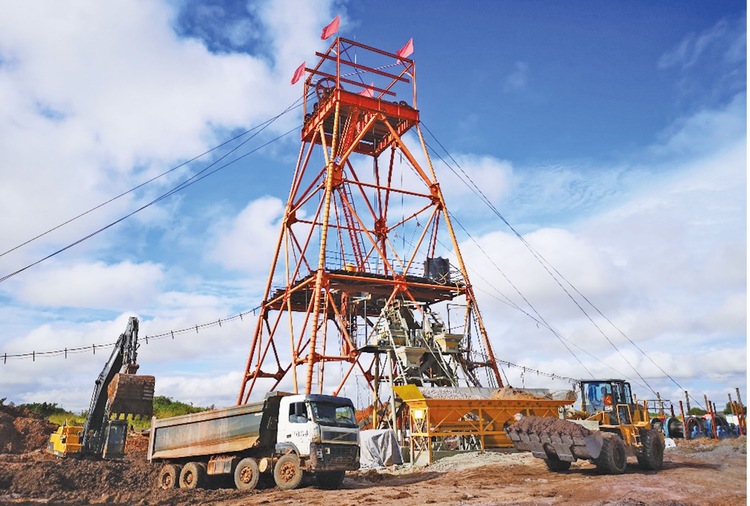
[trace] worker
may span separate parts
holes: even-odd
[[[608,390],[606,386],[602,386],[601,388],[601,392],[604,405],[607,406],[611,407],[612,405],[612,396],[610,392]]]

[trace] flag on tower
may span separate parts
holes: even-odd
[[[291,85],[293,85],[303,76],[305,69],[305,62],[303,61],[301,65],[297,68],[291,80]]]
[[[328,38],[339,30],[340,19],[340,15],[337,15],[332,21],[331,23],[324,28],[321,35],[321,39],[324,40],[328,39]]]
[[[358,93],[360,95],[368,97],[374,97],[374,88],[373,90],[374,83],[372,83],[367,87]]]
[[[406,58],[410,56],[413,52],[414,51],[413,38],[410,38],[409,40],[402,48],[398,50],[396,54],[401,58]]]

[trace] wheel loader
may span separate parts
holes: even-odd
[[[595,464],[599,472],[605,474],[620,474],[625,472],[628,456],[635,456],[641,468],[656,471],[662,468],[664,448],[664,437],[662,432],[652,427],[646,404],[634,403],[629,382],[621,380],[610,379],[581,381],[581,410],[567,413],[566,419],[545,418],[530,416],[521,418],[515,423],[505,429],[514,446],[521,451],[531,451],[535,457],[543,459],[551,472],[567,471],[572,463],[579,459],[588,460]]]

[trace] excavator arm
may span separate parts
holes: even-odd
[[[122,440],[122,451],[124,451],[124,438],[128,423],[124,420],[110,420],[110,416],[124,414],[125,419],[129,415],[151,416],[153,409],[153,397],[155,381],[154,376],[136,376],[139,322],[137,318],[131,317],[124,333],[119,336],[109,359],[96,380],[88,414],[82,433],[82,452],[99,455],[119,456],[120,450],[109,448],[110,452],[106,452],[114,439]],[[120,447],[119,443],[113,447]]]

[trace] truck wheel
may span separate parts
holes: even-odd
[[[298,456],[293,453],[288,453],[279,458],[274,468],[273,474],[276,485],[283,490],[289,490],[297,488],[300,484],[302,480],[303,474]]]
[[[177,487],[179,480],[181,470],[181,466],[173,464],[165,464],[162,468],[158,476],[157,483],[158,487],[162,489],[172,489]]]
[[[195,462],[190,462],[184,466],[180,474],[179,483],[180,488],[187,489],[193,489],[205,486],[204,485],[206,480],[206,464]]]
[[[322,472],[316,473],[316,479],[320,488],[333,490],[339,488],[344,479],[345,475],[345,471],[333,471],[329,472]]]
[[[598,458],[594,460],[598,471],[604,474],[621,474],[625,472],[627,465],[627,457],[626,448],[624,442],[619,436],[612,434],[604,434],[605,437],[601,452]]]
[[[243,458],[237,465],[234,472],[234,482],[237,489],[240,490],[247,491],[255,489],[259,481],[260,473],[257,462],[252,458]]]
[[[642,431],[641,436],[642,447],[640,455],[637,457],[639,465],[642,469],[657,471],[661,469],[663,464],[664,444],[660,433],[656,430],[650,430],[646,431]]]

